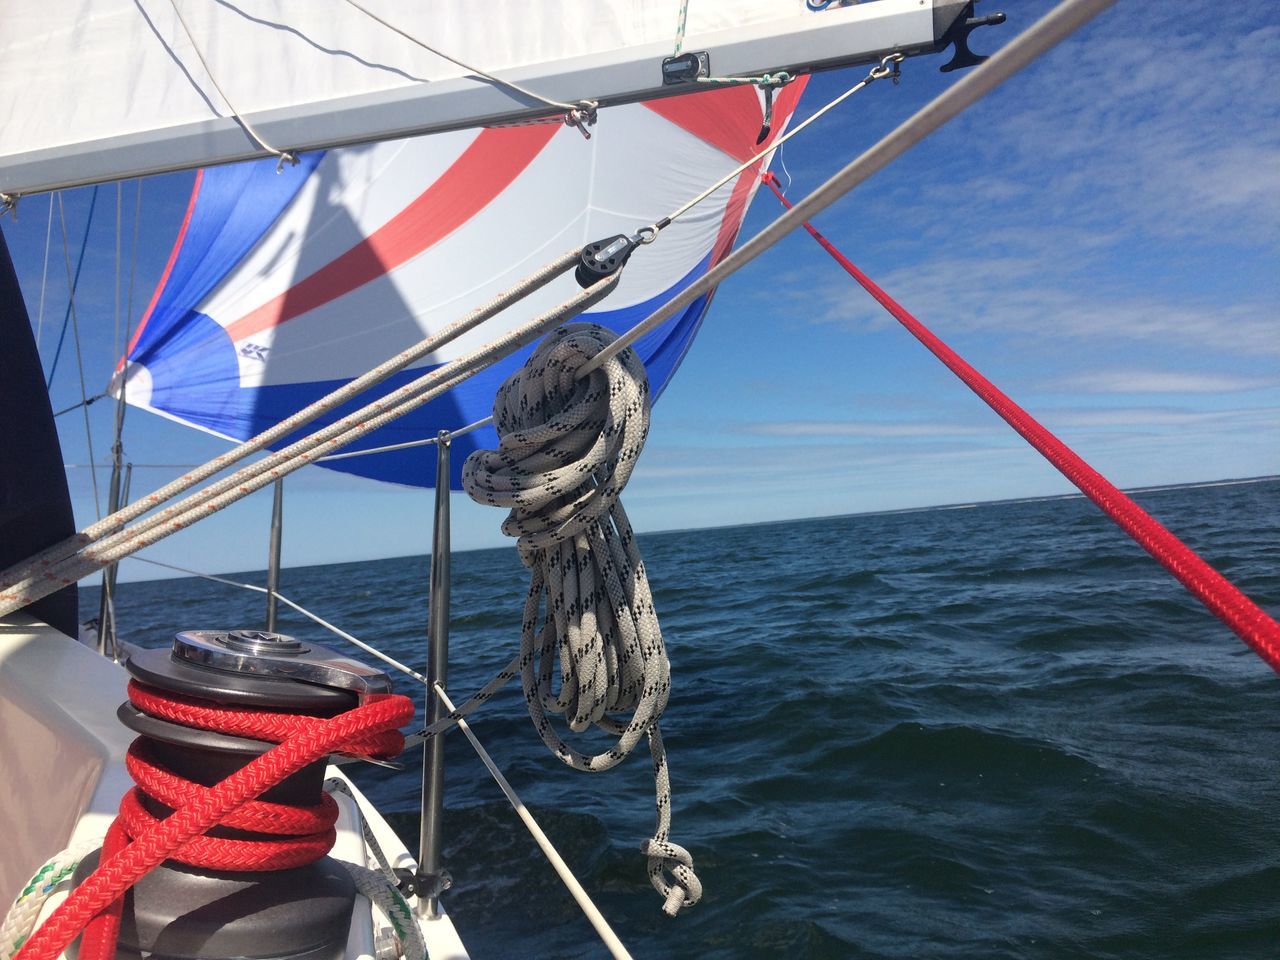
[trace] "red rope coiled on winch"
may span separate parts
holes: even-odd
[[[228,707],[129,682],[129,701],[148,714],[187,726],[278,743],[212,788],[192,783],[157,765],[140,740],[130,748],[125,764],[138,785],[126,795],[104,842],[99,865],[65,900],[23,946],[14,960],[55,960],[83,930],[79,960],[110,960],[114,955],[124,891],[166,858],[206,868],[240,870],[281,870],[309,863],[325,855],[334,843],[337,805],[326,793],[315,807],[293,807],[253,799],[312,763],[334,752],[371,757],[393,757],[403,750],[403,737],[397,729],[410,721],[415,711],[409,698],[392,694],[327,719],[252,708]],[[219,825],[279,836],[279,840],[234,840],[203,836],[206,830]],[[170,816],[158,820],[141,806],[142,792],[175,809]]]

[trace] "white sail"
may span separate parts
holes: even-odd
[[[342,0],[6,0],[0,37],[0,192],[13,196],[68,186],[265,156],[271,150],[308,150],[555,114],[557,110],[506,85],[478,77],[387,27],[387,23],[448,56],[554,101],[597,100],[602,106],[670,94],[679,88],[661,85],[661,61],[676,49],[682,0],[359,0],[385,24]],[[909,54],[934,50],[965,4],[962,0],[884,0],[812,11],[803,0],[690,0],[682,49],[709,53],[713,76],[746,75],[873,60],[895,49]]]

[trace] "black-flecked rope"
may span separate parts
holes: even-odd
[[[644,844],[652,884],[665,897],[664,910],[671,915],[697,902],[702,892],[687,851],[670,841],[670,783],[659,723],[670,692],[670,669],[642,558],[619,496],[631,474],[648,432],[650,401],[647,375],[634,350],[623,351],[580,380],[578,370],[616,336],[611,331],[593,324],[569,324],[549,334],[523,367],[503,384],[494,401],[494,424],[501,440],[498,449],[476,451],[464,462],[463,487],[475,501],[510,509],[502,531],[514,537],[531,578],[523,619],[520,665],[528,709],[541,738],[559,758],[574,769],[595,772],[615,767],[646,736],[654,763],[657,822],[654,836]],[[568,745],[551,723],[552,714],[562,715],[572,731],[580,733],[593,725],[618,738],[608,750],[591,756]],[[558,692],[553,678],[557,661],[560,675]]]

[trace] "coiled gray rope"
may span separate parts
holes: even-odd
[[[670,670],[644,566],[619,498],[643,446],[649,425],[649,388],[644,368],[633,350],[625,350],[580,380],[577,370],[616,337],[611,331],[593,324],[567,324],[547,336],[523,367],[504,383],[495,397],[494,423],[500,438],[499,449],[475,451],[463,464],[462,486],[475,501],[510,509],[501,530],[514,538],[531,578],[523,616],[520,667],[529,714],[544,742],[564,763],[593,773],[614,767],[647,735],[653,759],[657,814],[655,835],[643,845],[651,883],[665,899],[663,910],[671,915],[697,902],[702,892],[687,850],[670,841],[670,781],[658,724],[670,692]],[[595,726],[619,738],[606,752],[588,756],[566,743],[551,724],[549,714],[563,715],[574,733]],[[558,658],[561,685],[555,693],[553,677]]]

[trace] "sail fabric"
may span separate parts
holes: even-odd
[[[590,141],[570,126],[543,124],[464,131],[305,155],[300,166],[280,171],[268,160],[201,170],[168,264],[125,357],[125,397],[130,403],[229,439],[249,438],[471,311],[567,249],[653,223],[753,156],[764,118],[761,96],[753,87],[739,86],[603,110]],[[759,161],[635,252],[615,292],[583,318],[623,332],[698,278],[731,249],[764,168]],[[432,437],[488,417],[497,387],[526,358],[531,346],[348,448],[365,449]],[[571,273],[317,422],[327,423],[479,346],[565,300],[578,289]],[[656,397],[677,369],[708,307],[707,294],[636,343]],[[376,479],[426,487],[435,484],[434,451],[424,447],[326,462],[323,466]],[[770,137],[781,134],[804,86],[801,78],[777,94]],[[454,487],[467,451],[497,443],[491,427],[455,441]]]
[[[802,0],[471,0],[357,0],[325,0],[4,0],[0,34],[0,191],[14,195],[265,156],[270,148],[308,151],[556,113],[533,95],[477,75],[480,71],[562,104],[591,98],[609,106],[664,95],[661,62],[675,50],[710,51],[716,76],[746,76],[836,62],[866,63],[894,50],[910,54],[934,50],[939,38],[938,13],[962,0],[894,0],[812,9]]]

